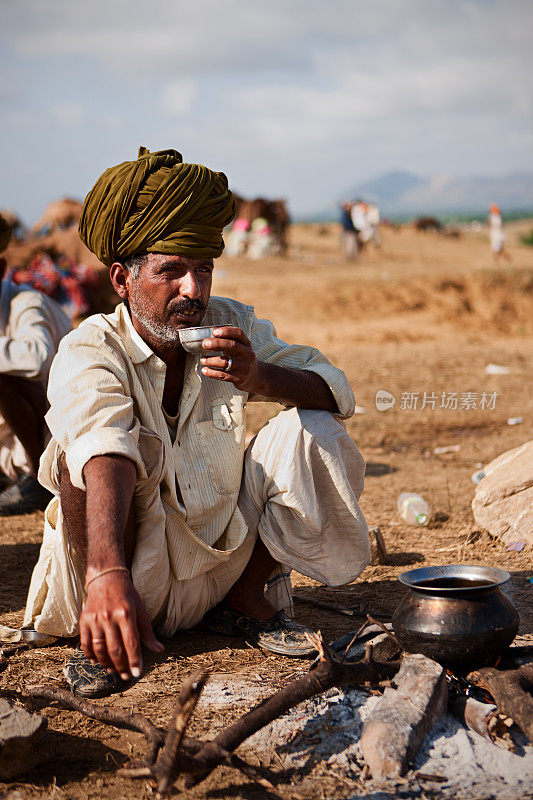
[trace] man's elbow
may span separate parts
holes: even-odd
[[[29,380],[33,381],[46,382],[54,356],[50,351],[32,343],[27,352],[23,365],[23,376]]]

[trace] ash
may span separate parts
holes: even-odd
[[[350,799],[392,800],[398,798],[437,797],[441,800],[490,800],[514,800],[533,797],[533,747],[523,736],[514,753],[499,747],[464,727],[447,713],[425,738],[409,774],[404,778],[384,783],[369,780],[364,783],[364,791],[351,795]],[[302,704],[253,736],[246,744],[257,753],[274,750],[284,769],[298,768],[304,780],[318,762],[325,762],[329,769],[349,779],[360,781],[364,762],[359,744],[363,723],[379,698],[357,690],[333,690]],[[417,776],[417,772],[444,777],[446,782],[436,782]]]

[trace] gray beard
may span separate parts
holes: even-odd
[[[179,342],[179,333],[175,328],[168,324],[162,323],[153,319],[146,307],[144,298],[139,298],[134,295],[130,295],[129,301],[130,311],[154,337],[156,339],[163,344],[168,344],[177,345]]]
[[[178,345],[179,340],[179,334],[175,329],[168,325],[158,323],[142,314],[135,312],[135,316],[152,335],[161,343]]]

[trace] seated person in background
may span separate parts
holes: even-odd
[[[6,263],[0,256],[0,471],[4,479],[10,478],[15,483],[0,494],[0,515],[27,513],[45,508],[52,495],[37,482],[39,461],[48,437],[44,416],[47,408],[46,391],[49,370],[61,338],[72,329],[70,321],[55,301],[38,292],[4,278]],[[0,216],[0,253],[6,249],[11,236],[11,229]]]
[[[92,315],[63,340],[51,371],[47,420],[53,437],[42,459],[39,478],[58,498],[47,510],[41,555],[32,577],[24,624],[60,637],[80,634],[81,648],[68,659],[64,672],[71,689],[86,697],[105,696],[142,674],[141,642],[155,651],[162,650],[152,628],[165,637],[196,625],[206,616],[205,624],[224,635],[239,634],[273,652],[302,656],[313,652],[304,627],[291,620],[290,569],[335,586],[354,580],[369,561],[368,529],[357,502],[363,487],[364,461],[341,421],[354,413],[354,397],[346,376],[313,347],[289,345],[277,338],[272,323],[256,318],[252,307],[228,298],[211,297],[213,261],[223,251],[222,231],[236,212],[226,176],[196,164],[185,164],[174,149],[153,153],[141,149],[138,159],[107,169],[86,198],[80,223],[80,237],[110,270],[111,281],[122,302],[111,315]],[[245,447],[247,400],[275,400],[287,406]],[[180,344],[179,330],[201,325],[214,327],[203,358],[187,354]]]

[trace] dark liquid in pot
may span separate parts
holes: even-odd
[[[437,577],[428,579],[422,582],[415,584],[413,588],[444,589],[465,589],[494,586],[493,581],[484,579],[473,579],[457,577]]]

